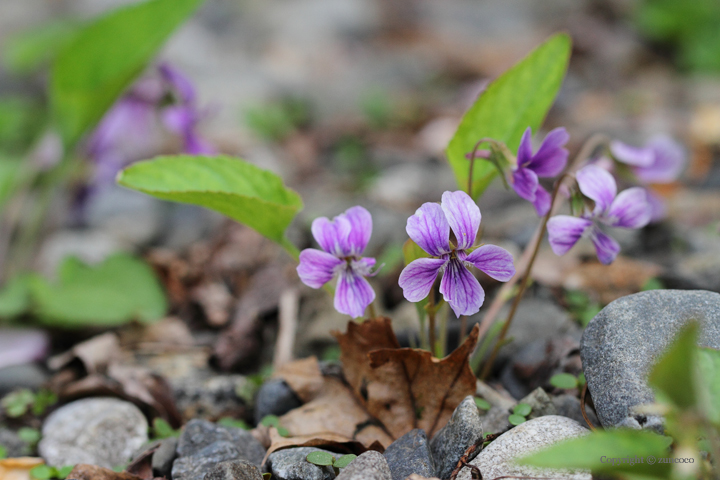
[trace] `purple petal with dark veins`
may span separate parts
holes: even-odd
[[[526,167],[532,170],[540,177],[547,178],[557,176],[565,167],[567,163],[568,151],[563,147],[569,139],[569,135],[563,126],[550,131],[543,141],[540,147]]]
[[[444,259],[420,258],[413,261],[404,268],[399,278],[399,286],[402,288],[404,297],[411,302],[417,302],[422,300],[427,297],[441,268],[448,260]]]
[[[471,263],[477,268],[498,281],[507,282],[515,275],[515,269],[512,255],[506,250],[500,247],[493,245],[483,245],[475,250],[464,259]]]
[[[607,211],[611,204],[617,193],[617,188],[616,183],[612,175],[607,171],[596,165],[590,164],[579,170],[576,174],[577,181],[580,189],[583,194],[595,202],[594,214],[597,215]]]
[[[551,207],[552,199],[550,193],[546,191],[542,185],[538,185],[535,194],[535,199],[532,203],[536,210],[538,216],[542,217],[547,214]]]
[[[362,317],[366,308],[375,298],[375,292],[365,278],[351,268],[340,269],[339,277],[334,300],[334,306],[337,311],[355,318]]]
[[[478,281],[464,265],[459,259],[452,259],[448,263],[443,275],[440,285],[440,292],[453,310],[457,317],[464,315],[472,315],[478,312],[484,301],[485,294]]]
[[[347,247],[352,255],[359,255],[363,253],[368,243],[371,236],[373,227],[371,214],[364,208],[360,206],[354,206],[345,211],[345,215],[351,226],[351,230],[347,240]]]
[[[332,222],[327,217],[320,217],[315,219],[312,224],[311,229],[313,236],[324,251],[332,254],[338,257],[348,256],[350,252],[342,248],[347,245],[347,239],[351,230],[351,225],[348,219],[344,215],[339,215],[334,218]]]
[[[592,226],[592,221],[582,218],[565,215],[558,215],[549,219],[547,226],[549,241],[551,248],[555,254],[561,256],[568,252],[577,242],[582,236],[586,229]]]
[[[511,184],[516,193],[522,198],[528,201],[532,202],[535,200],[536,190],[538,186],[538,177],[533,171],[526,168],[519,168],[513,171]]]
[[[336,268],[343,263],[343,261],[329,253],[314,249],[305,249],[300,254],[297,269],[298,276],[303,283],[312,288],[319,288],[328,282],[333,278]]]
[[[440,256],[450,252],[449,241],[450,227],[442,208],[438,203],[426,203],[416,210],[415,214],[408,218],[406,227],[406,231],[411,239],[426,252],[433,256]]]
[[[634,187],[625,190],[618,195],[612,203],[608,211],[606,218],[600,218],[601,221],[615,227],[632,228],[641,228],[648,224],[651,218],[652,210],[651,206],[647,200],[647,196],[646,189],[639,187]]]
[[[613,262],[620,250],[620,245],[614,239],[595,227],[592,230],[590,234],[590,238],[595,247],[598,258],[602,264],[607,265]]]
[[[463,191],[457,191],[453,192],[445,191],[442,196],[441,207],[450,226],[456,237],[458,250],[468,248],[473,245],[481,220],[481,216],[480,209],[468,194]]]

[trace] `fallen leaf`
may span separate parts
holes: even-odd
[[[436,359],[427,350],[400,348],[388,318],[375,318],[359,324],[349,321],[347,333],[333,332],[340,345],[344,373],[354,394],[370,415],[379,421],[393,438],[397,438],[415,428],[423,428],[429,437],[446,424],[454,410],[466,396],[475,394],[476,380],[467,360],[477,343],[479,326],[475,326],[465,342],[444,359]]]
[[[128,465],[125,470],[126,472],[137,476],[144,480],[151,480],[154,478],[152,464],[152,457],[159,447],[158,445],[145,451]]]
[[[315,398],[321,390],[324,382],[316,356],[312,356],[307,358],[287,363],[283,365],[273,373],[273,377],[283,379],[298,396],[304,402],[308,402]]]
[[[269,448],[263,461],[264,463],[268,456],[275,451],[293,447],[324,447],[340,453],[351,453],[359,455],[370,449],[378,451],[382,453],[384,449],[381,445],[377,444],[371,445],[372,448],[367,448],[361,443],[336,433],[326,432],[320,435],[314,434],[301,435],[290,437],[284,437],[279,434],[276,428],[271,427],[269,431],[271,442],[271,447]]]
[[[32,468],[45,463],[43,459],[31,457],[21,457],[17,458],[9,458],[0,460],[0,480],[31,480],[30,471]]]
[[[130,473],[124,472],[116,472],[112,470],[94,465],[82,464],[77,464],[66,478],[76,480],[144,480],[139,477]]]
[[[71,349],[48,360],[48,366],[53,370],[58,370],[66,366],[75,359],[80,360],[88,374],[103,373],[107,370],[108,365],[113,362],[119,360],[121,356],[119,342],[117,335],[113,333],[105,333],[92,338],[76,345]]]

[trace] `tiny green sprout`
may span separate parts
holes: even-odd
[[[513,425],[516,426],[521,424],[525,422],[526,418],[523,416],[517,414],[513,414],[508,417],[508,422]]]
[[[586,378],[584,372],[582,372],[578,375],[577,379],[578,381],[578,385],[581,389],[586,383]]]
[[[37,480],[47,480],[56,477],[57,472],[55,468],[42,464],[34,467],[29,471],[31,478]]]
[[[217,423],[220,425],[227,427],[239,428],[245,430],[251,430],[250,426],[244,421],[240,419],[236,419],[229,417],[222,417]]]
[[[270,480],[272,476],[272,473],[268,472],[266,472],[262,474],[263,480]]]
[[[330,466],[334,464],[335,458],[330,454],[326,452],[320,451],[310,452],[306,457],[307,461],[315,465],[322,466]]]
[[[0,445],[0,459],[3,459],[7,457],[7,450],[4,446]]]
[[[567,373],[558,373],[560,374],[553,375],[550,379],[550,384],[555,387],[561,389],[572,389],[578,387],[579,382],[577,378],[571,374]]]
[[[153,431],[153,438],[158,439],[162,439],[179,436],[180,430],[173,429],[169,423],[165,420],[161,418],[154,418],[152,427]]]
[[[32,407],[32,413],[36,416],[41,416],[46,412],[47,408],[57,403],[58,399],[57,395],[50,390],[46,389],[42,389],[37,392]]]
[[[514,407],[513,412],[514,415],[518,415],[523,417],[527,417],[528,416],[532,410],[532,406],[526,403],[519,403]]]
[[[341,457],[334,462],[333,467],[337,469],[344,468],[357,458],[357,455],[353,454],[346,454]]]
[[[477,407],[483,410],[490,410],[491,406],[491,405],[487,400],[477,397],[474,398]]]
[[[24,427],[19,429],[17,433],[19,438],[24,442],[28,444],[35,445],[41,439],[41,434],[39,430],[32,428]]]
[[[57,470],[57,477],[63,480],[71,473],[75,466],[71,465],[67,465]]]
[[[35,395],[28,389],[21,389],[10,393],[4,397],[0,403],[4,409],[7,416],[11,418],[15,418],[20,417],[26,414],[29,408],[33,403],[35,399]]]
[[[277,430],[279,435],[285,437],[289,436],[289,432],[285,427],[280,426],[279,422],[279,418],[275,415],[267,415],[261,420],[260,424],[267,427],[275,427]]]

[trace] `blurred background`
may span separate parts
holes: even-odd
[[[717,236],[720,214],[720,6],[716,0],[440,0],[209,0],[170,39],[147,70],[121,100],[121,105],[68,154],[51,128],[47,95],[48,67],[55,53],[82,22],[131,2],[122,0],[1,0],[0,5],[0,195],[3,219],[0,229],[1,274],[7,288],[22,272],[34,271],[49,279],[57,278],[59,265],[70,255],[95,265],[119,251],[141,256],[159,279],[168,303],[159,302],[163,321],[150,330],[121,329],[122,345],[182,345],[199,356],[198,365],[234,370],[258,370],[257,354],[271,363],[277,327],[281,302],[299,306],[297,337],[288,355],[334,354],[329,331],[347,323],[324,294],[299,286],[292,263],[281,250],[252,231],[199,208],[162,202],[114,185],[115,172],[134,161],[182,151],[213,151],[233,155],[275,172],[301,194],[306,206],[292,227],[291,238],[300,248],[312,246],[309,223],[319,215],[333,216],[358,203],[373,213],[374,229],[368,252],[385,265],[375,280],[382,312],[390,314],[399,330],[417,328],[416,313],[397,286],[407,217],[423,202],[438,201],[443,191],[457,188],[443,152],[462,115],[487,84],[554,32],[567,31],[575,42],[569,72],[543,131],[563,125],[569,131],[571,155],[594,132],[640,146],[656,133],[671,135],[685,146],[689,164],[681,180],[662,187],[668,202],[668,218],[660,224],[619,237],[626,256],[598,275],[589,244],[560,260],[545,249],[541,254],[531,297],[524,302],[514,327],[515,347],[565,331],[578,337],[581,327],[601,306],[618,297],[650,286],[720,290],[720,247]],[[503,246],[518,256],[538,224],[533,209],[497,183],[480,200],[485,241]],[[0,295],[0,316],[7,324],[46,325],[51,333],[36,344],[57,352],[120,322],[110,323],[58,321],[16,307],[23,300],[5,288]],[[64,154],[78,157],[77,167],[61,181],[36,177],[31,185],[18,171],[21,164],[41,172],[52,168]],[[171,379],[184,377],[179,373],[155,360],[154,366]],[[495,282],[482,278],[491,298]],[[179,114],[169,107],[188,107]]]

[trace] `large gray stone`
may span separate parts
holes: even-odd
[[[204,478],[204,480],[262,480],[262,474],[257,466],[244,460],[235,460],[218,463]]]
[[[255,400],[255,420],[257,424],[267,415],[275,415],[280,416],[296,408],[300,407],[302,403],[298,397],[283,379],[270,379],[263,384],[259,390]]]
[[[417,474],[423,477],[430,478],[435,475],[435,469],[425,431],[420,429],[414,429],[393,442],[385,451],[384,455],[390,469],[393,480],[404,480],[412,474]]]
[[[483,427],[479,410],[472,396],[467,396],[455,410],[447,424],[431,439],[430,446],[432,457],[435,461],[436,476],[443,480],[449,478],[457,463],[469,446],[473,444],[483,436]]]
[[[385,457],[381,454],[375,451],[367,451],[355,459],[346,467],[341,469],[340,473],[335,480],[391,480],[392,478],[390,470]]]
[[[250,432],[237,428],[220,426],[206,420],[194,419],[186,425],[178,441],[177,451],[178,457],[184,457],[196,455],[201,450],[217,442],[228,442],[234,445],[240,455],[234,459],[245,459],[256,465],[261,465],[266,451],[262,445],[254,438]]]
[[[272,473],[273,477],[279,480],[331,480],[336,477],[332,467],[322,467],[309,463],[306,458],[309,453],[317,451],[323,451],[337,457],[338,454],[324,450],[312,447],[299,447],[297,448],[291,448],[274,452],[268,456],[267,463],[268,470]]]
[[[240,453],[236,446],[232,443],[227,441],[217,441],[203,448],[191,455],[178,458],[174,461],[172,469],[172,476],[173,480],[203,480],[216,464],[227,461],[240,459]]]
[[[514,460],[564,440],[587,434],[589,431],[576,422],[566,417],[548,415],[525,422],[505,433],[488,445],[470,464],[479,467],[483,479],[492,479],[503,476],[528,477],[548,477],[556,479],[591,480],[591,475],[589,471],[570,471],[543,469],[515,464]],[[471,472],[469,468],[462,468],[456,480],[470,480]]]
[[[653,394],[646,381],[649,370],[670,344],[679,329],[692,319],[700,321],[702,329],[698,344],[720,350],[720,294],[706,291],[654,290],[623,297],[609,304],[590,322],[584,333],[581,344],[581,355],[586,379],[599,419],[603,426],[624,426],[636,428],[662,429],[662,418],[638,413],[633,409],[638,405],[654,402]]]
[[[136,450],[147,442],[148,423],[140,410],[133,404],[113,398],[89,398],[73,402],[58,409],[47,418],[42,429],[43,437],[38,447],[40,454],[50,466],[63,466],[81,463],[110,468],[125,464]]]

